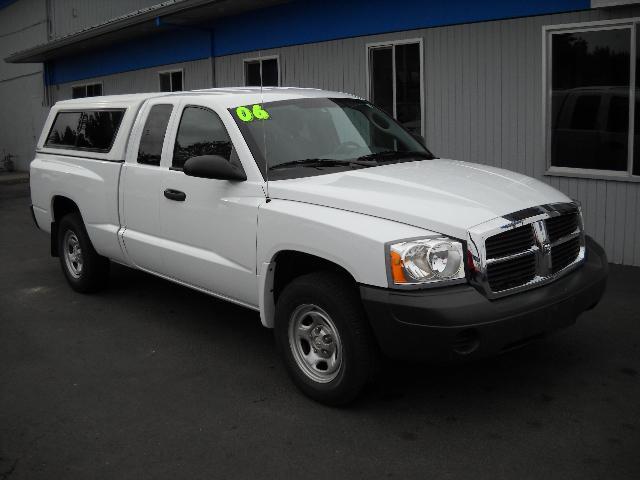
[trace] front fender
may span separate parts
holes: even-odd
[[[359,283],[383,288],[388,286],[384,244],[399,239],[433,235],[433,232],[404,224],[376,217],[323,206],[286,200],[273,199],[259,207],[258,217],[257,252],[260,308],[262,323],[266,326],[272,326],[273,308],[273,295],[270,290],[273,260],[280,251],[296,251],[316,256],[336,264],[344,269]]]

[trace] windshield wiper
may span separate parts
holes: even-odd
[[[369,161],[384,162],[411,158],[434,159],[433,155],[427,152],[415,151],[398,151],[388,150],[390,151],[385,151],[373,153],[359,157],[355,160],[360,161]]]
[[[384,162],[414,158],[431,159],[435,158],[430,153],[417,151],[384,151],[366,155],[350,160],[341,160],[325,158],[312,158],[295,160],[282,163],[268,167],[270,171],[283,168],[303,167],[308,168],[337,167],[372,167]]]
[[[283,168],[290,168],[298,166],[312,168],[330,167],[351,166],[361,166],[363,167],[374,166],[378,163],[369,159],[343,160],[316,158],[310,158],[308,159],[301,159],[282,163],[269,167],[269,170],[273,170]]]

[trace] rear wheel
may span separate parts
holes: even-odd
[[[80,215],[76,212],[64,216],[60,222],[58,229],[58,252],[62,269],[68,282],[74,290],[83,293],[95,292],[107,284],[109,269],[109,260],[96,252],[88,236]]]
[[[318,272],[299,277],[291,282],[281,294],[276,306],[275,337],[286,367],[295,384],[308,396],[320,402],[331,405],[347,404],[359,394],[373,373],[377,355],[377,350],[354,285],[343,276],[329,272]]]

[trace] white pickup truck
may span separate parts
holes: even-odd
[[[275,339],[291,377],[301,390],[318,401],[335,405],[353,400],[372,376],[379,358],[390,357],[451,361],[500,353],[573,323],[579,314],[597,304],[606,286],[607,262],[603,250],[584,233],[580,207],[564,194],[533,178],[491,167],[434,157],[419,138],[370,103],[343,93],[291,88],[237,88],[163,94],[157,93],[99,97],[57,102],[47,118],[31,168],[32,211],[37,227],[51,234],[51,254],[58,257],[69,285],[79,292],[92,292],[106,284],[111,261],[142,270],[258,311],[263,325],[275,330]]]

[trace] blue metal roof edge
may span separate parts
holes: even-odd
[[[18,0],[0,0],[0,10],[16,2]]]
[[[65,58],[50,62],[48,80],[51,85],[157,66],[254,51],[353,37],[442,26],[566,12],[589,9],[591,0],[494,0],[490,2],[479,2],[475,0],[451,0],[444,2],[438,0],[394,2],[386,0],[325,0],[321,2],[310,0],[300,0],[221,19],[209,25],[210,31],[194,28],[167,29],[149,37],[115,44],[103,50]]]

